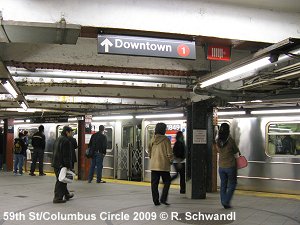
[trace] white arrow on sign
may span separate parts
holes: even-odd
[[[109,52],[109,47],[113,46],[113,43],[110,41],[108,41],[110,40],[106,38],[102,43],[101,41],[101,46],[105,46],[105,52]]]

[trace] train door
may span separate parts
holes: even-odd
[[[116,162],[116,158],[115,156],[117,148],[117,145],[115,145],[116,127],[116,123],[114,122],[93,122],[91,125],[91,130],[89,134],[86,134],[86,140],[85,144],[89,144],[92,134],[93,134],[99,131],[99,126],[103,124],[105,128],[104,133],[106,135],[107,139],[107,145],[106,154],[103,161],[103,165],[102,176],[106,178],[115,178],[116,176],[116,172],[115,168]],[[96,175],[96,171],[95,169],[95,173]]]
[[[114,150],[115,152],[114,145],[114,127],[110,126],[105,126],[104,134],[106,135],[107,139],[107,152],[103,162],[103,172],[102,170],[103,177],[112,178],[116,177],[115,176],[115,163]]]
[[[121,148],[118,149],[118,168],[117,179],[129,180],[142,181],[142,156],[141,133],[141,127],[132,125],[125,125],[122,127],[121,142]]]

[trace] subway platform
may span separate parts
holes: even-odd
[[[98,184],[94,182],[89,184],[85,181],[76,181],[68,186],[70,191],[74,193],[75,197],[66,203],[60,204],[52,204],[55,179],[53,175],[49,174],[43,177],[32,177],[28,175],[18,176],[14,176],[12,172],[0,172],[0,225],[33,224],[51,225],[62,224],[106,224],[110,225],[115,224],[201,224],[205,225],[216,224],[261,225],[300,225],[300,196],[240,191],[236,191],[232,204],[233,208],[229,210],[221,207],[218,193],[208,193],[206,199],[200,200],[192,200],[187,198],[179,193],[178,187],[174,185],[170,190],[169,199],[170,206],[161,205],[159,206],[154,206],[151,199],[151,194],[150,187],[148,183],[111,180],[107,179],[105,184]]]

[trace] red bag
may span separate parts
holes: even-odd
[[[239,156],[236,160],[237,165],[237,169],[241,169],[247,167],[248,166],[248,162],[246,158],[243,156]]]

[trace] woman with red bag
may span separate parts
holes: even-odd
[[[234,140],[230,135],[230,126],[226,123],[222,123],[219,132],[217,140],[217,147],[219,154],[219,174],[221,181],[220,195],[221,197],[221,203],[225,209],[231,208],[231,200],[233,196],[237,183],[237,171],[236,160],[239,156],[239,150]]]

